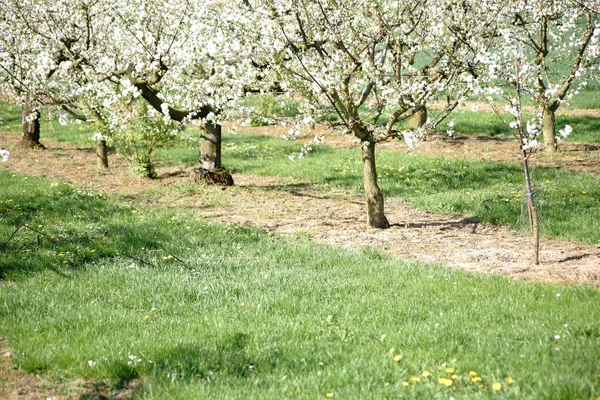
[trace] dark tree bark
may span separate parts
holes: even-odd
[[[28,102],[24,102],[22,110],[22,137],[21,146],[28,148],[36,148],[45,149],[44,145],[40,143],[40,123],[39,119],[40,115],[39,110],[33,105]]]
[[[368,226],[373,228],[384,229],[389,227],[389,223],[384,213],[384,200],[383,195],[377,183],[377,175],[375,159],[375,143],[371,141],[362,141],[362,154],[364,185],[368,215]]]

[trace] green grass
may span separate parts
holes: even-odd
[[[42,111],[41,118],[41,136],[40,140],[43,144],[44,139],[48,138],[58,142],[68,142],[89,147],[93,147],[96,143],[90,139],[94,134],[93,126],[89,124],[72,121],[62,126],[57,120],[55,116],[47,111]],[[12,104],[7,102],[0,101],[0,116],[2,123],[0,127],[1,130],[20,134],[21,130],[21,106]]]
[[[468,135],[481,135],[507,137],[512,136],[504,123],[500,121],[496,115],[492,112],[476,111],[455,111],[443,122],[436,129],[438,133],[445,133],[448,129],[448,123],[454,120],[454,126],[455,136]],[[574,130],[564,141],[569,142],[600,143],[600,119],[586,116],[558,115],[556,118],[557,130],[562,130],[568,123]],[[507,123],[511,122],[507,115],[503,115]],[[527,119],[533,116],[527,113],[523,117]]]
[[[422,264],[389,260],[373,251],[352,252],[264,234],[258,230],[201,221],[188,211],[141,208],[45,179],[1,173],[0,238],[6,238],[29,210],[29,226],[55,239],[41,236],[29,229],[20,230],[1,252],[0,329],[14,352],[13,364],[25,372],[43,374],[61,381],[81,378],[106,381],[115,387],[142,377],[134,396],[151,399],[178,398],[322,398],[330,391],[337,398],[487,398],[542,399],[593,398],[600,395],[599,353],[600,345],[600,293],[590,288],[516,283],[501,277],[485,277]],[[451,388],[438,384],[438,378],[450,378],[449,367],[457,377]],[[471,369],[481,375],[483,387],[470,381]],[[503,388],[494,394],[490,385],[501,381]],[[403,386],[414,375],[421,382]],[[506,382],[508,376],[516,381],[511,387]]]
[[[446,158],[439,158],[395,152],[379,151],[378,158],[379,181],[385,195],[405,201],[421,208],[454,213],[472,214],[483,221],[527,229],[527,214],[523,189],[523,175],[520,165],[494,162],[485,162]],[[327,191],[332,187],[349,189],[358,193],[362,193],[362,166],[358,150],[336,149],[324,146],[318,147],[304,159],[290,162],[287,157],[298,145],[278,139],[238,135],[225,137],[224,148],[226,166],[234,171],[262,175],[293,177],[314,182],[313,187]],[[547,168],[534,168],[533,179],[541,212],[543,234],[550,236],[592,243],[600,243],[600,179],[597,175]],[[191,166],[194,162],[193,154],[177,154]],[[404,223],[404,221],[392,221],[392,223]]]
[[[523,188],[523,176],[520,165],[494,162],[483,162],[380,151],[377,160],[381,187],[385,195],[405,201],[424,209],[473,215],[483,221],[524,230],[528,228],[526,205]],[[274,138],[224,134],[223,159],[226,167],[238,172],[270,176],[291,177],[311,181],[314,187],[326,191],[334,187],[362,193],[362,168],[358,151],[319,146],[303,160],[289,162],[288,155],[300,148],[297,143]],[[541,215],[541,228],[544,235],[595,244],[600,243],[600,178],[596,175],[549,168],[534,168],[533,180]],[[160,164],[195,166],[198,162],[196,145],[180,144],[174,148],[158,150],[155,155]],[[591,140],[599,127],[596,119],[590,118],[571,117],[574,128],[573,138],[583,134]],[[475,114],[487,119],[486,113],[457,113],[455,129],[476,132],[480,129]],[[494,132],[489,126],[483,126],[487,131]],[[403,223],[407,221],[392,221],[392,223]]]

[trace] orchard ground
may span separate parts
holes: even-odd
[[[89,189],[97,189],[149,205],[179,207],[195,210],[196,214],[205,219],[258,227],[270,232],[295,235],[306,235],[317,242],[351,249],[372,248],[399,259],[410,259],[478,272],[506,274],[518,279],[557,282],[578,282],[600,285],[600,249],[598,245],[546,238],[542,240],[541,263],[537,266],[529,266],[530,250],[527,233],[481,222],[471,216],[442,213],[420,210],[392,198],[386,200],[386,212],[393,226],[386,230],[367,230],[363,196],[341,188],[318,189],[316,182],[290,177],[265,176],[234,173],[235,187],[225,189],[199,186],[189,183],[186,169],[179,167],[159,167],[159,180],[138,179],[129,175],[126,162],[115,154],[111,159],[111,170],[105,171],[95,168],[95,155],[91,150],[66,143],[47,142],[47,151],[32,152],[18,149],[16,145],[18,137],[3,134],[2,139],[12,149],[10,170],[25,174],[44,164],[43,175]],[[479,137],[449,140],[442,137],[424,143],[416,151],[427,154],[447,151],[446,157],[475,157],[488,155],[495,160],[518,161],[514,141],[506,138],[488,142]],[[581,144],[567,144],[568,148],[550,159],[534,159],[534,164],[543,165],[570,164],[600,174],[600,152],[581,151]],[[281,128],[266,127],[248,128],[244,130],[257,135],[280,136]],[[341,146],[353,146],[350,138],[339,135],[330,135],[326,142]],[[407,150],[400,141],[383,144],[384,149]]]
[[[541,264],[535,268],[528,265],[528,237],[522,223],[510,227],[483,222],[469,214],[440,213],[417,208],[388,195],[385,208],[393,227],[384,231],[366,230],[363,198],[355,186],[342,183],[361,180],[350,159],[334,167],[337,182],[299,177],[282,170],[281,163],[274,163],[269,175],[269,158],[286,158],[284,152],[293,144],[279,150],[269,137],[282,134],[278,127],[244,128],[252,137],[238,136],[235,143],[225,145],[225,163],[228,157],[240,159],[232,162],[236,187],[226,189],[203,187],[187,181],[188,165],[193,164],[195,149],[185,153],[185,164],[172,161],[183,153],[160,154],[159,180],[142,180],[129,177],[127,165],[118,155],[111,155],[111,169],[108,172],[95,169],[95,153],[88,146],[45,139],[46,151],[19,150],[17,134],[0,133],[0,146],[12,152],[9,164],[1,166],[7,184],[13,179],[22,191],[38,190],[27,182],[34,181],[52,190],[60,188],[67,198],[70,190],[59,182],[68,182],[94,198],[102,192],[126,206],[127,213],[138,221],[138,214],[156,220],[155,226],[164,226],[163,246],[173,246],[172,255],[193,266],[216,242],[232,240],[231,249],[215,249],[215,265],[210,262],[205,266],[222,278],[201,277],[202,285],[224,286],[225,296],[210,300],[232,327],[215,322],[215,331],[207,333],[210,340],[225,340],[211,357],[217,357],[218,365],[205,366],[189,358],[195,342],[203,340],[186,336],[186,331],[165,315],[161,322],[175,331],[173,335],[183,335],[186,346],[171,355],[145,341],[135,345],[146,354],[136,366],[128,365],[116,376],[110,364],[95,372],[85,366],[108,351],[110,361],[120,356],[102,348],[108,343],[124,349],[130,334],[177,340],[156,327],[144,334],[136,321],[122,333],[120,325],[114,325],[114,338],[105,337],[104,327],[93,333],[96,323],[110,325],[112,316],[99,314],[108,310],[73,304],[82,310],[63,311],[58,303],[53,311],[39,309],[63,296],[72,301],[86,294],[93,285],[110,288],[115,282],[121,282],[130,265],[141,274],[130,287],[119,288],[119,294],[131,299],[121,305],[123,300],[113,299],[134,321],[154,320],[152,296],[147,294],[163,282],[173,285],[174,293],[163,293],[163,289],[155,289],[165,304],[156,308],[180,316],[175,318],[196,318],[166,300],[180,291],[175,282],[190,272],[173,266],[147,268],[116,253],[105,259],[86,263],[79,273],[59,268],[55,272],[38,272],[25,278],[3,280],[2,286],[13,311],[3,314],[3,331],[17,351],[5,347],[0,381],[5,385],[0,394],[16,398],[127,398],[145,396],[150,398],[223,395],[242,398],[249,392],[259,397],[279,397],[294,392],[298,397],[315,398],[329,393],[344,398],[356,393],[394,397],[456,395],[460,397],[479,398],[495,395],[508,398],[549,398],[558,393],[562,396],[599,396],[597,353],[600,328],[593,317],[599,297],[597,291],[576,285],[569,289],[563,283],[599,284],[600,281],[600,248],[592,233],[579,241],[543,237]],[[473,160],[519,161],[510,137],[460,136],[451,140],[442,135],[431,138],[416,151],[437,156],[469,158]],[[412,328],[421,332],[407,342],[405,323],[390,322],[391,332],[370,332],[367,346],[358,336],[365,334],[360,325],[368,325],[360,298],[386,292],[404,293],[380,299],[393,315],[412,306],[402,303],[412,296],[406,284],[431,295],[437,304],[421,299],[426,308],[414,315],[409,313],[395,322],[424,320]],[[309,288],[321,282],[341,289],[348,286],[349,292],[338,293],[340,303],[327,315],[314,314],[321,307],[331,307],[316,300],[308,307],[316,310],[300,311],[300,320],[293,323],[285,317],[273,326],[261,317],[257,304],[270,304],[270,289],[286,300],[277,300],[280,307],[290,307],[290,317],[308,306],[294,303],[304,295],[311,299],[315,296],[306,292],[300,297],[286,299],[291,288]],[[586,176],[598,176],[598,150],[593,143],[564,143],[563,151],[552,157],[538,156],[533,161],[539,167],[560,167],[585,172]],[[325,351],[335,367],[316,379],[322,366],[306,367],[306,381],[284,348],[305,334],[326,340],[322,346],[295,349],[300,354]],[[477,326],[483,315],[492,315],[505,305],[503,299],[513,298],[520,305],[510,310],[525,306],[522,317],[541,322],[537,328],[525,327],[521,322],[500,321],[490,327]],[[60,325],[76,317],[75,333],[88,338],[86,324],[93,326],[91,336],[72,350],[70,343],[63,343],[60,330],[55,332],[46,328],[55,323]],[[61,222],[52,221],[58,232],[75,225],[79,214],[95,214],[85,201],[73,205]],[[264,288],[267,297],[251,300],[258,295],[253,287],[262,287],[254,275],[285,274],[281,289]],[[200,222],[199,231],[207,231],[202,245],[188,248],[185,239],[187,226],[196,233],[196,220],[226,222],[213,228]],[[470,339],[426,331],[436,324],[445,324],[443,315],[451,315],[447,332],[454,332],[461,324],[476,335]],[[286,327],[300,322],[329,326],[335,337],[324,339],[318,331],[292,332]],[[512,283],[497,277],[475,276],[426,265],[435,264],[479,273],[507,275],[536,283]],[[278,357],[258,350],[267,347],[261,334],[265,326],[282,335],[282,344],[270,344]],[[281,249],[282,253],[272,264],[265,256],[262,240],[276,240],[270,250]],[[353,145],[347,138],[327,133],[327,144],[350,149]],[[366,358],[366,382],[353,375],[350,365]],[[18,242],[24,258],[41,251],[40,246],[27,249],[29,237]],[[524,348],[516,342],[532,348],[526,356],[530,364],[518,365],[514,358]],[[266,325],[249,324],[235,308],[258,313],[253,318]],[[243,250],[239,261],[230,252],[246,249],[245,240],[258,240],[254,254],[252,250]],[[265,376],[253,378],[248,374],[249,365],[264,369]],[[166,384],[169,367],[183,374],[181,378]],[[402,144],[390,143],[381,147],[391,152],[406,151]],[[480,387],[467,375],[471,365],[483,382]],[[347,250],[310,247],[307,239]],[[551,299],[569,299],[569,306],[556,309]],[[462,292],[464,284],[487,295],[479,300],[477,294]],[[388,311],[379,310],[371,316],[376,326]],[[397,371],[396,354],[411,360]],[[393,260],[411,259],[428,264],[394,264]],[[459,355],[458,360],[449,356],[457,351],[475,358],[470,361]],[[198,307],[194,299],[181,299],[185,307]],[[573,371],[556,373],[553,369],[558,363]],[[444,384],[448,378],[458,392],[447,392]],[[297,266],[304,265],[318,275],[305,275]],[[14,356],[21,373],[11,369],[9,359]],[[164,361],[156,371],[144,363]],[[587,196],[579,193],[568,198],[585,202]],[[365,354],[381,351],[381,358],[372,360]],[[20,329],[21,340],[11,337],[11,329]],[[77,271],[79,260],[70,261],[67,265]],[[468,203],[471,193],[465,188],[461,194]],[[454,381],[446,369],[460,371]],[[495,394],[493,383],[501,383],[502,390]],[[273,233],[291,237],[280,242]],[[285,279],[294,279],[294,286],[285,285]],[[387,169],[384,161],[381,174],[384,180]],[[263,159],[264,168],[251,163]],[[95,251],[94,237],[90,236],[90,247]],[[176,263],[166,253],[164,262]],[[423,346],[433,336],[438,342]],[[491,343],[506,340],[507,347]],[[38,290],[41,284],[48,288],[43,294]],[[364,346],[366,353],[351,349]],[[463,349],[475,345],[477,352]],[[285,375],[294,379],[285,385]],[[331,349],[342,343],[340,352]],[[255,227],[268,235],[255,233]]]

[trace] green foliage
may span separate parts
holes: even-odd
[[[135,113],[141,116],[128,120],[126,126],[115,130],[111,133],[110,137],[116,148],[119,153],[130,162],[130,171],[133,176],[139,177],[156,178],[156,173],[154,164],[152,161],[152,154],[159,148],[167,148],[173,144],[177,137],[179,131],[179,127],[169,119],[165,119],[162,115],[154,116],[150,113],[148,104],[144,100],[140,100],[129,105],[130,108],[136,108]]]

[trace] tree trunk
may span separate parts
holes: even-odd
[[[368,219],[368,226],[375,228],[384,229],[389,227],[389,223],[384,214],[384,199],[377,182],[377,175],[375,159],[375,143],[371,141],[366,141],[362,143],[362,151],[363,169],[365,194],[367,203]]]
[[[419,105],[415,107],[415,113],[410,117],[409,122],[409,129],[414,130],[418,129],[424,126],[427,120],[427,109],[425,105]]]
[[[221,167],[221,144],[222,128],[220,124],[214,124],[208,121],[205,126],[205,131],[200,140],[200,148],[199,161],[201,169],[209,170]]]
[[[42,149],[46,148],[40,143],[40,123],[39,118],[40,114],[36,107],[28,102],[24,102],[22,110],[22,137],[21,146],[28,148],[40,148]]]
[[[97,163],[97,167],[106,169],[109,168],[108,158],[107,145],[106,140],[100,139],[101,140],[97,140],[96,147]]]
[[[555,111],[549,108],[544,107],[542,119],[542,131],[544,146],[544,151],[550,153],[554,153],[557,151],[556,128]]]

